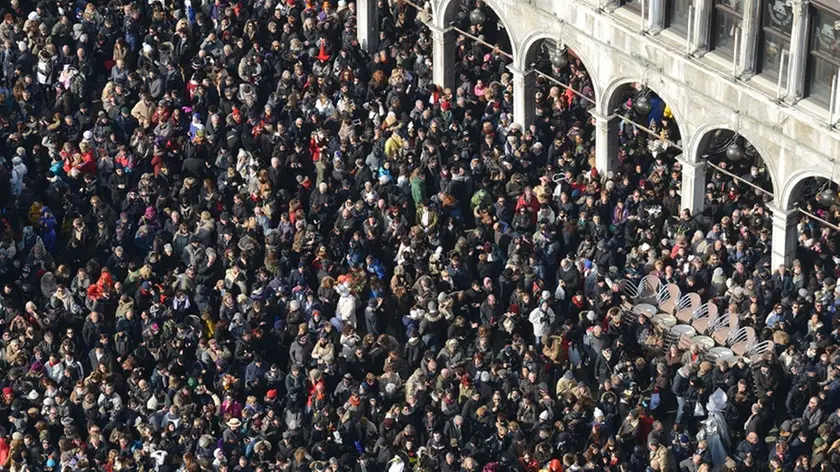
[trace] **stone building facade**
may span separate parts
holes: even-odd
[[[773,199],[769,207],[773,214],[773,265],[789,262],[795,256],[797,205],[805,179],[820,177],[840,181],[840,168],[834,168],[840,153],[840,133],[835,126],[840,118],[830,105],[832,93],[831,81],[840,64],[840,3],[835,0],[484,0],[485,7],[494,11],[509,36],[513,59],[509,68],[514,80],[514,121],[527,126],[535,116],[534,93],[536,76],[530,66],[542,40],[565,44],[583,63],[594,81],[596,104],[592,111],[597,127],[596,147],[598,168],[605,172],[613,166],[617,152],[619,119],[615,114],[619,92],[630,84],[642,82],[668,103],[680,132],[683,206],[696,211],[702,209],[707,169],[704,156],[711,137],[718,129],[730,129],[749,141],[762,157],[773,183]],[[454,86],[455,32],[450,28],[460,0],[429,0],[430,12],[426,17],[434,42],[433,62],[435,83],[445,86]],[[362,45],[375,41],[375,0],[358,0],[359,34]]]

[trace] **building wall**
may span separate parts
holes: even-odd
[[[700,144],[703,137],[719,128],[726,128],[740,133],[759,151],[766,163],[774,185],[774,207],[779,210],[788,210],[798,196],[796,185],[809,176],[840,177],[840,168],[833,170],[834,158],[840,156],[840,133],[828,127],[828,111],[812,105],[806,100],[791,104],[776,101],[776,85],[758,77],[733,78],[733,66],[712,53],[687,55],[685,41],[666,31],[653,34],[642,34],[640,17],[620,7],[611,12],[597,8],[597,2],[604,4],[611,0],[484,0],[487,7],[495,11],[507,29],[511,39],[515,68],[523,72],[529,69],[526,59],[528,51],[544,38],[560,39],[580,57],[595,82],[597,112],[603,116],[612,115],[609,104],[614,93],[625,83],[643,82],[663,98],[672,110],[682,136],[683,159],[689,162],[702,161]],[[432,0],[432,22],[434,27],[445,30],[452,18],[454,0]],[[737,74],[742,75],[742,67],[737,67]],[[648,0],[659,5],[660,0]]]

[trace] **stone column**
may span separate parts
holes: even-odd
[[[596,153],[596,167],[601,175],[606,175],[609,171],[617,172],[619,165],[618,159],[619,141],[619,130],[620,118],[613,116],[607,117],[591,111],[589,112],[595,120],[596,130],[596,137],[595,141]]]
[[[705,161],[699,162],[691,162],[681,157],[678,160],[682,168],[681,191],[681,205],[682,209],[689,209],[693,217],[703,211],[705,203],[706,169],[706,165]]]
[[[710,17],[713,6],[713,0],[696,0],[694,3],[694,15],[692,29],[692,53],[699,50],[704,52],[708,49],[709,45],[710,30],[711,24]]]
[[[645,24],[646,29],[648,34],[656,35],[663,30],[665,26],[665,17],[666,7],[665,0],[645,0],[648,2],[646,6],[646,12],[647,18]]]
[[[536,108],[535,104],[536,84],[536,75],[533,70],[523,71],[511,65],[507,69],[512,73],[513,79],[513,94],[514,106],[513,121],[521,125],[523,130],[528,129],[535,119]]]
[[[741,25],[741,39],[737,71],[738,75],[740,76],[746,73],[754,73],[756,69],[759,33],[761,28],[762,7],[766,4],[766,0],[745,0],[744,5],[743,17]]]
[[[794,103],[804,97],[805,77],[808,60],[808,45],[810,25],[810,17],[809,10],[810,0],[788,0],[788,4],[792,7],[793,18],[791,29],[791,40],[790,53],[788,57],[788,74],[785,100],[790,103]]]
[[[377,10],[378,4],[378,0],[356,0],[357,14],[357,36],[360,47],[366,51],[372,53],[377,51],[379,34],[379,25],[377,24],[378,14]]]
[[[773,217],[773,226],[771,238],[771,262],[773,269],[783,264],[788,265],[796,258],[797,240],[797,235],[796,226],[798,222],[798,211],[794,210],[783,210],[771,204],[768,208],[771,210]]]
[[[432,33],[433,45],[432,63],[433,81],[434,83],[444,88],[455,88],[455,32],[450,30],[449,31],[430,25],[429,26]]]

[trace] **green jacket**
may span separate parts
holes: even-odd
[[[411,178],[411,191],[412,197],[416,205],[418,205],[426,198],[425,191],[425,180],[417,177]]]

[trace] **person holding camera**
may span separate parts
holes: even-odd
[[[529,316],[529,321],[532,323],[535,340],[534,342],[536,346],[540,346],[542,342],[542,337],[551,335],[551,327],[557,317],[546,299],[540,301],[539,306],[532,311]]]

